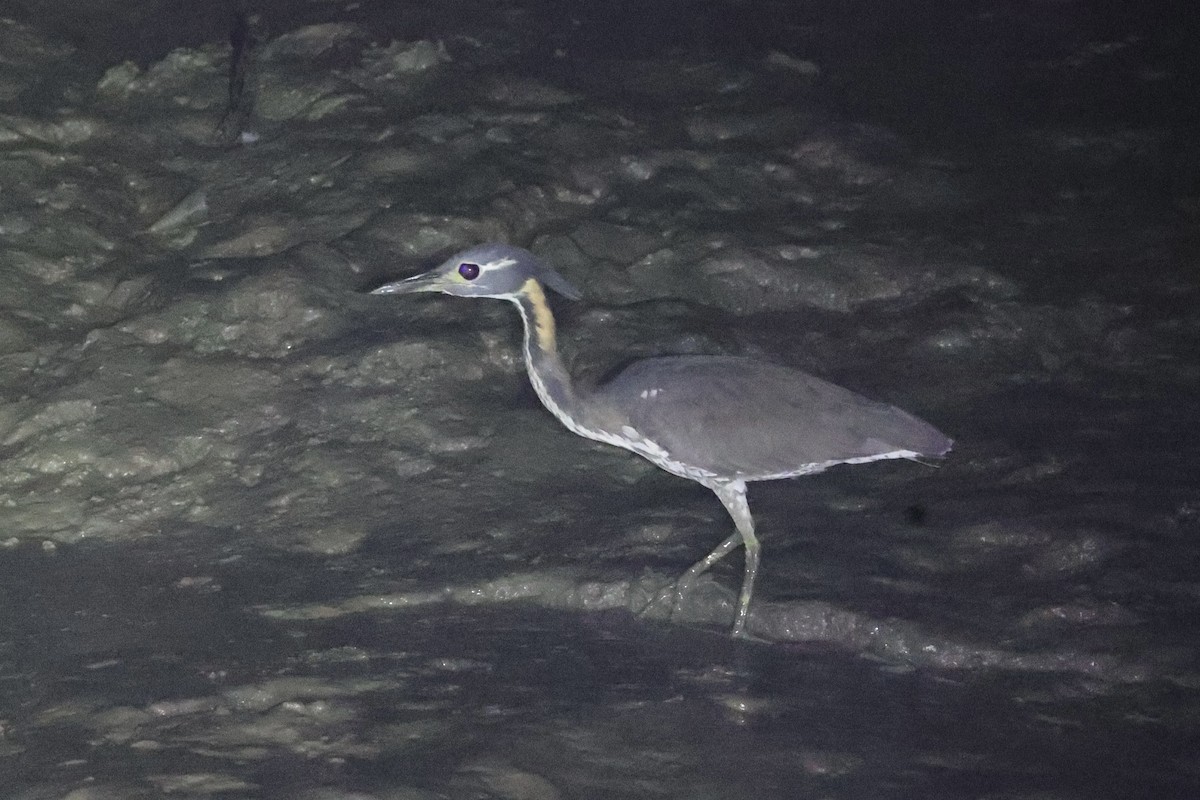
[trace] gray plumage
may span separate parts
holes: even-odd
[[[675,356],[637,361],[609,382],[591,391],[577,390],[558,355],[555,324],[542,286],[547,286],[573,300],[580,294],[569,282],[526,250],[502,244],[487,244],[459,253],[429,272],[379,287],[374,294],[437,292],[466,297],[487,297],[508,300],[516,306],[524,323],[524,355],[528,376],[541,401],[564,425],[577,434],[635,452],[673,474],[692,479],[715,492],[738,529],[676,582],[677,598],[690,583],[740,544],[745,546],[746,560],[732,634],[744,635],[761,550],[746,498],[746,483],[817,473],[837,464],[900,458],[940,457],[949,452],[953,441],[925,422],[896,407],[874,401],[798,370],[743,358],[723,356]]]
[[[889,458],[936,457],[948,451],[951,441],[927,423],[894,406],[869,400],[861,395],[798,370],[738,357],[706,356],[681,356],[648,359],[633,364],[595,392],[596,400],[623,410],[630,426],[668,452],[672,459],[726,478],[752,481],[811,474],[840,463]]]

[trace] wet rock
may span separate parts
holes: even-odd
[[[392,211],[376,215],[358,235],[387,246],[394,259],[408,259],[415,266],[438,255],[444,255],[470,244],[504,238],[502,226],[492,220],[422,213]]]
[[[777,50],[771,50],[763,60],[765,65],[771,68],[788,71],[806,78],[813,79],[818,78],[821,74],[821,68],[815,63],[809,60],[799,59]]]
[[[372,33],[363,26],[347,22],[328,22],[301,27],[282,34],[262,45],[259,57],[264,60],[293,60],[305,65],[317,63],[325,65],[331,62],[344,66],[347,59],[356,58],[372,39]]]
[[[324,293],[299,276],[283,271],[270,271],[240,281],[212,302],[191,298],[181,300],[153,314],[146,314],[122,324],[120,330],[150,344],[170,342],[190,345],[205,353],[230,352],[254,357],[280,358],[308,342],[323,339],[341,329],[345,322],[330,314]]]
[[[487,89],[487,97],[490,101],[514,108],[551,108],[570,104],[579,101],[577,96],[553,86],[532,79],[516,76],[506,76],[493,79]]]
[[[153,717],[173,717],[212,712],[221,705],[216,697],[203,697],[201,698],[188,698],[172,700],[165,700],[154,702],[147,707],[146,713]]]
[[[22,325],[17,319],[11,318],[0,312],[0,354],[12,353],[25,351],[32,339],[32,333],[29,325]],[[4,411],[0,407],[0,435],[3,435],[4,425]]]
[[[198,254],[201,258],[212,259],[260,258],[284,252],[304,243],[323,242],[338,238],[362,225],[375,211],[370,208],[321,214],[314,208],[305,216],[281,213],[254,213],[248,215],[230,227],[231,236],[203,247]]]
[[[0,523],[10,535],[37,539],[45,535],[68,541],[78,539],[77,533],[89,514],[86,501],[82,498],[71,496],[63,491],[49,494],[41,493],[37,495],[15,495],[21,499],[12,505],[0,507]],[[4,483],[11,483],[7,474],[1,479]]]
[[[256,784],[241,779],[231,774],[211,772],[195,772],[191,773],[147,775],[146,780],[162,791],[170,794],[179,793],[209,795],[239,791],[257,791],[260,787]]]
[[[395,80],[427,72],[438,66],[451,60],[442,44],[423,40],[413,43],[407,43],[394,41],[385,47],[374,47],[363,53],[363,70],[375,80]]]
[[[1053,577],[1095,569],[1116,550],[1109,538],[1096,534],[1082,533],[1068,537],[1060,537],[1038,553],[1033,560],[1025,565],[1024,571],[1029,577],[1043,580]]]
[[[30,438],[48,431],[94,420],[99,412],[94,401],[83,399],[60,401],[39,409],[26,406],[27,411],[33,412],[19,423],[13,423],[11,430],[5,437],[4,444],[10,446],[21,443]],[[17,410],[10,405],[7,410],[12,414]]]
[[[73,789],[64,794],[58,796],[58,800],[159,800],[161,793],[157,790],[140,784],[104,782]]]
[[[148,229],[150,233],[160,235],[173,232],[182,227],[193,227],[208,218],[208,191],[203,187],[189,193],[173,207],[150,225]]]
[[[632,264],[663,246],[663,236],[658,233],[626,225],[619,225],[593,220],[583,222],[570,235],[570,239],[577,245],[581,252],[593,259],[613,262],[623,265]]]
[[[359,97],[349,83],[332,77],[319,77],[306,73],[296,74],[286,68],[278,69],[264,69],[259,79],[255,99],[255,112],[264,119],[273,122],[282,122],[290,120],[317,121],[343,111]]]
[[[34,142],[61,147],[73,147],[88,141],[95,135],[99,126],[96,122],[85,117],[73,116],[58,121],[32,118],[8,114],[0,114],[0,144],[12,144]]]
[[[150,714],[142,710],[121,705],[94,713],[87,721],[87,725],[103,737],[105,741],[115,744],[128,744],[141,734],[141,730],[151,719]]]
[[[917,264],[907,265],[883,253],[861,248],[813,248],[789,245],[757,248],[745,247],[722,238],[709,238],[662,248],[633,264],[629,274],[645,292],[677,297],[742,314],[807,305],[845,313],[860,304],[911,295],[915,291],[938,287]]]
[[[431,175],[446,170],[449,166],[435,153],[431,152],[426,148],[409,148],[393,146],[380,146],[372,149],[361,156],[360,164],[363,171],[369,176],[386,177],[411,177],[421,175]]]
[[[153,105],[193,109],[209,109],[221,107],[226,101],[226,77],[227,49],[216,45],[207,45],[197,49],[185,48],[176,49],[144,71],[130,61],[110,68],[99,81],[96,91],[113,102],[128,102],[132,100],[150,101]]]
[[[273,679],[261,683],[231,688],[223,693],[225,699],[235,710],[253,712],[264,711],[287,701],[291,702],[325,698],[342,697],[389,688],[393,686],[391,682],[366,679],[341,680],[319,677],[286,677]]]
[[[777,698],[761,697],[745,692],[737,693],[719,693],[711,695],[710,699],[720,707],[731,722],[736,725],[743,726],[751,724],[758,718],[776,716],[783,713],[787,710],[785,705]]]
[[[1103,603],[1094,601],[1067,603],[1040,607],[1025,614],[1018,623],[1023,627],[1041,628],[1051,632],[1073,627],[1108,626],[1134,626],[1144,624],[1145,619],[1131,610],[1114,603]]]
[[[488,792],[491,796],[505,800],[560,800],[562,794],[550,781],[543,777],[517,768],[500,760],[488,758],[468,763],[460,767],[455,783],[474,785]]]

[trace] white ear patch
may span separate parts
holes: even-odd
[[[516,264],[518,262],[512,258],[507,257],[492,261],[479,265],[482,272],[485,272],[503,269]]]

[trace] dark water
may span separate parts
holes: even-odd
[[[18,626],[6,659],[6,693],[20,721],[21,754],[9,754],[9,781],[36,788],[10,796],[53,796],[73,785],[112,787],[99,796],[143,796],[145,781],[167,786],[170,776],[235,776],[246,796],[290,797],[318,784],[386,796],[618,797],[835,796],[1186,796],[1189,790],[1186,691],[1162,679],[1120,684],[1010,671],[913,669],[815,646],[750,644],[608,612],[584,615],[515,607],[439,607],[278,626],[248,619],[243,601],[288,596],[283,574],[313,577],[300,563],[251,570],[241,562],[218,568],[204,588],[180,589],[179,564],[115,564],[110,556],[81,553],[25,576],[5,574],[5,607],[40,625]],[[53,581],[53,597],[37,585]]]

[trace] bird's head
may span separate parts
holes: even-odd
[[[466,297],[484,297],[514,300],[524,292],[527,282],[531,278],[572,300],[580,299],[581,294],[573,285],[527,250],[507,244],[491,243],[477,246],[457,253],[432,270],[409,278],[385,284],[373,290],[371,294],[405,294],[421,292],[437,292]]]

